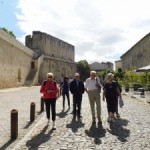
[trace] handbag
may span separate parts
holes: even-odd
[[[121,109],[124,105],[124,102],[122,98],[120,96],[119,98],[119,105]]]
[[[98,77],[96,77],[96,84],[99,84],[98,79]],[[101,94],[101,86],[100,84],[98,89]]]

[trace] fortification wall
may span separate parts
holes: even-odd
[[[31,63],[33,60],[33,56],[34,58],[36,54],[33,51],[22,44],[14,38],[8,34],[6,33],[1,29],[0,30],[0,88],[4,88],[20,86],[23,85],[31,69]]]

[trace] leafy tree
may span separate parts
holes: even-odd
[[[114,74],[116,73],[112,70],[103,70],[105,71],[101,71],[97,72],[98,77],[102,80],[104,80],[106,76],[108,73],[113,73]]]
[[[9,34],[13,37],[16,38],[16,37],[13,32],[8,30],[9,29],[3,28],[2,29],[2,30]]]
[[[77,62],[77,71],[79,72],[81,80],[85,81],[84,80],[88,77],[89,77],[90,71],[90,66],[86,60],[81,60]]]
[[[125,72],[122,68],[118,68],[116,72],[115,71],[115,76],[120,79],[123,80],[124,76],[125,76]]]

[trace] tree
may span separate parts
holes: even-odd
[[[3,28],[2,29],[2,30],[9,34],[13,37],[16,38],[16,37],[13,32],[8,30],[9,29]]]
[[[98,77],[102,80],[105,80],[105,78],[108,73],[112,73],[115,74],[113,70],[105,70],[97,72]]]
[[[79,72],[81,80],[85,81],[84,80],[88,77],[89,77],[90,71],[90,66],[86,60],[81,60],[77,62],[77,71]]]
[[[123,68],[118,68],[115,74],[116,77],[122,80],[123,80],[123,79],[125,75],[125,71],[123,70],[121,69]]]

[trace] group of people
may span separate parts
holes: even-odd
[[[88,95],[90,107],[91,109],[92,123],[96,123],[98,120],[98,124],[102,124],[101,113],[101,95],[100,97],[101,88],[100,79],[96,76],[96,72],[95,71],[91,71],[90,73],[90,77],[86,80],[85,84],[80,80],[80,76],[79,73],[75,73],[74,78],[74,80],[69,83],[69,81],[68,77],[65,77],[63,82],[61,86],[62,86],[63,107],[63,111],[65,108],[65,99],[67,96],[68,104],[68,109],[70,109],[70,103],[69,90],[73,96],[73,119],[77,119],[75,118],[81,119],[81,114],[82,96],[86,90]],[[108,117],[108,121],[115,122],[115,117],[117,116],[118,117],[119,116],[118,111],[118,98],[119,96],[121,100],[121,92],[119,86],[119,84],[115,81],[114,80],[114,75],[110,72],[107,76],[107,80],[103,87],[103,101],[107,100],[106,101],[107,103]],[[54,80],[54,76],[52,73],[48,73],[47,76],[47,80],[43,81],[40,91],[43,95],[44,100],[46,108],[46,113],[48,121],[48,125],[50,121],[50,109],[51,109],[53,125],[53,129],[56,129],[55,121],[56,119],[56,101],[58,93],[58,87],[56,81]]]

